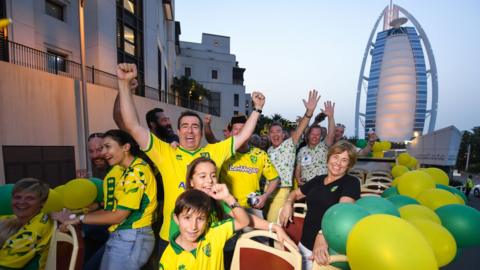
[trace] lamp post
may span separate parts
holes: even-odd
[[[91,165],[88,158],[88,140],[89,132],[88,109],[88,104],[86,83],[85,70],[85,44],[84,21],[84,8],[86,0],[79,0],[79,24],[80,46],[80,53],[81,73],[81,77],[82,85],[81,89],[82,97],[82,111],[83,119],[84,143],[85,149],[83,149],[85,156],[85,167],[87,171],[87,176],[92,176],[92,170]]]

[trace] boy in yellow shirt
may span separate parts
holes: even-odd
[[[202,191],[198,190],[189,190],[181,194],[178,198],[175,205],[173,220],[179,227],[179,231],[169,236],[170,243],[160,259],[160,269],[180,269],[184,270],[195,269],[224,270],[223,255],[223,249],[226,242],[234,234],[235,230],[241,230],[249,224],[249,218],[246,212],[229,192],[225,184],[215,184],[208,195]],[[232,208],[232,212],[234,219],[231,218],[210,224],[209,218],[213,200],[222,200]]]

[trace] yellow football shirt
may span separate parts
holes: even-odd
[[[105,210],[115,211],[117,209],[131,210],[130,215],[120,224],[111,225],[108,230],[111,232],[121,229],[132,229],[145,227],[151,225],[154,219],[155,211],[157,204],[156,193],[157,195],[157,188],[154,175],[152,171],[146,162],[140,158],[136,157],[128,168],[124,169],[117,165],[108,173],[104,182],[104,187],[105,201]]]
[[[227,240],[232,237],[235,231],[234,228],[234,220],[231,218],[217,222],[211,224],[209,229],[199,241],[196,249],[187,252],[174,241],[179,236],[180,232],[178,231],[174,234],[170,236],[170,243],[167,247],[160,260],[160,265],[159,269],[164,270],[190,270],[197,269],[220,270],[224,269],[223,249]]]
[[[185,191],[185,181],[187,170],[187,166],[195,159],[199,157],[207,157],[216,162],[218,172],[223,162],[235,154],[234,142],[234,138],[230,137],[223,141],[213,144],[209,144],[194,151],[189,151],[181,147],[174,148],[169,144],[162,141],[150,132],[150,138],[149,147],[144,151],[155,164],[161,173],[164,189],[164,203],[163,214],[164,220],[160,232],[160,236],[163,240],[168,241],[170,222],[170,214],[174,211],[175,202],[178,196]]]
[[[220,177],[221,181],[225,183],[234,197],[238,200],[239,204],[243,207],[250,207],[247,202],[247,197],[249,193],[256,192],[260,192],[260,177],[263,175],[267,181],[271,181],[279,177],[278,173],[274,166],[271,162],[266,152],[256,147],[250,147],[249,151],[245,153],[236,152],[235,155],[225,162],[222,167]]]
[[[48,215],[40,212],[28,222],[13,235],[6,240],[0,250],[0,268],[4,267],[20,269],[24,268],[27,264],[32,263],[38,265],[38,269],[44,269],[48,253],[49,244],[53,231],[53,222]],[[29,262],[33,259],[39,259],[35,262]]]

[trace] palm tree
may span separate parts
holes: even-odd
[[[173,83],[171,86],[172,91],[178,98],[176,104],[187,108],[197,109],[202,104],[204,99],[209,100],[210,96],[210,90],[209,90],[195,80],[185,76],[179,77],[174,77]]]

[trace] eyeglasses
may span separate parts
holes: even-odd
[[[104,137],[104,133],[93,133],[89,135],[88,140],[89,141],[94,138],[102,138]]]

